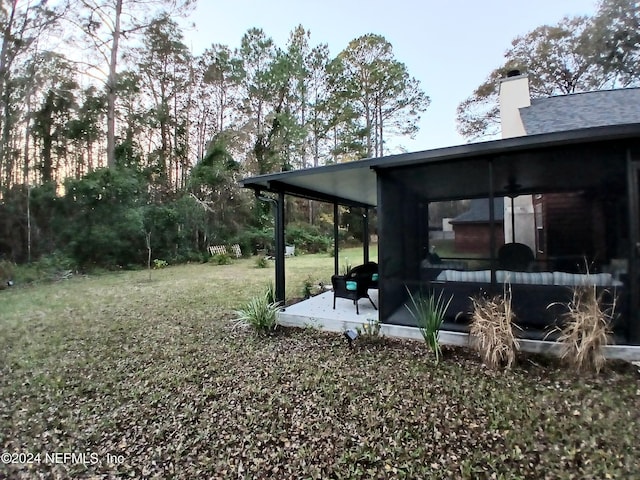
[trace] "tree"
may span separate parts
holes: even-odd
[[[143,47],[139,50],[140,58],[138,66],[147,100],[145,104],[150,105],[147,116],[150,126],[157,128],[158,134],[157,144],[150,149],[154,158],[153,169],[159,176],[160,182],[166,185],[180,186],[181,170],[187,168],[186,126],[188,113],[188,102],[183,94],[189,90],[191,57],[176,23],[166,17],[155,22],[147,29]]]
[[[16,98],[16,80],[21,64],[35,48],[36,43],[41,40],[45,31],[51,31],[57,23],[67,7],[67,2],[60,2],[56,8],[49,8],[46,0],[42,0],[34,2],[26,2],[1,0],[0,5],[0,24],[2,44],[0,48],[0,195],[2,195],[3,185],[9,188],[13,171],[14,158],[18,152],[12,152],[12,131],[17,121],[14,110],[15,106],[21,104],[20,100]]]
[[[39,160],[34,164],[44,183],[56,181],[56,175],[61,159],[66,159],[69,152],[69,147],[68,143],[70,122],[77,108],[76,97],[78,86],[72,74],[73,70],[65,58],[56,54],[43,55],[40,61],[39,71],[40,83],[39,87],[40,104],[31,114],[32,125],[30,130],[34,145],[38,145]],[[72,173],[68,171],[64,171],[63,177]]]
[[[277,141],[281,126],[279,115],[282,110],[287,90],[287,79],[282,75],[286,70],[285,58],[280,50],[276,48],[272,39],[266,36],[263,30],[254,28],[249,30],[242,38],[239,53],[242,63],[244,83],[243,87],[245,99],[241,107],[245,118],[244,129],[251,140],[255,173],[261,174],[273,172],[279,163]]]
[[[614,83],[623,86],[640,85],[640,4],[635,0],[602,0],[599,4],[599,8],[593,20],[593,26],[590,38],[594,45],[594,49],[597,56],[596,60],[604,69],[606,73],[614,78]]]
[[[535,98],[630,85],[638,80],[639,72],[637,59],[640,51],[640,14],[637,2],[626,0],[604,0],[595,17],[565,17],[556,25],[539,27],[513,40],[510,49],[506,51],[504,64],[491,72],[488,77],[473,93],[458,106],[457,113],[458,132],[465,137],[474,140],[497,134],[499,130],[498,83],[509,70],[517,69],[528,73],[531,96]]]
[[[241,168],[228,151],[221,135],[213,139],[204,157],[196,164],[192,170],[188,186],[189,195],[198,203],[199,207],[206,217],[206,229],[203,236],[203,243],[228,241],[230,237],[237,234],[247,223],[249,216],[249,203],[245,193],[240,191],[238,184]]]
[[[107,121],[107,163],[110,168],[116,167],[115,149],[116,145],[116,102],[117,98],[118,66],[122,39],[131,39],[134,35],[142,32],[163,17],[169,17],[178,12],[182,15],[186,15],[195,4],[195,0],[78,0],[83,11],[81,21],[76,24],[89,40],[102,60],[102,65],[106,65],[106,72],[96,64],[91,67],[102,74],[106,73]],[[164,11],[163,15],[158,15],[158,8],[163,10],[169,8],[170,12]],[[69,19],[74,24],[75,20]]]
[[[71,120],[68,125],[68,136],[74,145],[74,150],[76,154],[75,167],[76,178],[80,178],[84,174],[92,171],[96,165],[94,163],[94,146],[101,136],[102,131],[100,125],[105,113],[106,99],[102,93],[98,92],[95,86],[90,86],[82,91],[83,100],[82,105],[78,108],[77,117]]]
[[[196,138],[195,152],[198,159],[202,158],[206,151],[207,143],[210,139],[223,132],[237,129],[237,121],[240,113],[238,107],[240,100],[239,89],[244,77],[242,62],[237,53],[232,51],[227,45],[214,44],[197,59],[195,70],[196,89],[194,109],[198,112],[195,116]]]
[[[353,105],[353,111],[357,112],[364,123],[363,128],[366,133],[366,153],[368,157],[385,155],[385,126],[392,126],[391,132],[403,135],[413,135],[416,131],[420,113],[425,111],[431,101],[421,89],[417,80],[409,76],[406,66],[394,58],[392,45],[381,35],[368,34],[351,41],[346,49],[342,51],[338,57],[341,67],[335,70],[340,76],[338,81],[346,85],[342,96]]]

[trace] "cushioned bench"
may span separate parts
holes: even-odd
[[[496,285],[491,285],[491,270],[470,271],[452,270],[443,270],[436,278],[428,283],[435,295],[442,293],[444,298],[454,295],[446,314],[449,321],[469,321],[472,308],[471,298],[484,293],[491,292],[498,293],[502,291],[502,284],[509,283],[511,287],[512,304],[518,324],[524,327],[533,327],[542,329],[558,323],[567,310],[566,304],[572,300],[574,285],[595,285],[598,295],[602,294],[605,305],[612,305],[615,297],[617,312],[624,311],[624,284],[608,273],[592,274],[575,274],[563,272],[519,272],[500,270],[496,271]]]
[[[590,274],[578,274],[562,272],[524,272],[496,270],[496,282],[501,283],[537,285],[576,286],[580,285],[585,286],[614,287],[623,286],[622,282],[614,279],[612,275],[608,273]],[[467,282],[490,283],[491,279],[491,270],[468,271],[456,270],[443,270],[437,276],[435,280],[449,282]]]

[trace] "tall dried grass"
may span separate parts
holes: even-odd
[[[514,322],[515,317],[512,307],[510,286],[506,285],[503,294],[488,298],[482,296],[472,298],[473,306],[472,320],[470,327],[470,341],[473,348],[477,350],[483,362],[489,367],[494,369],[509,368],[515,363],[519,342],[514,332]]]
[[[610,327],[615,311],[615,297],[611,307],[605,307],[603,302],[604,290],[598,295],[595,284],[594,286],[576,286],[573,290],[573,298],[566,306],[568,310],[563,317],[563,323],[558,341],[562,346],[561,356],[576,372],[593,371],[599,373],[606,361],[604,354],[603,347],[608,344],[611,327]]]

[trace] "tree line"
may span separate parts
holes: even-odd
[[[191,13],[195,0],[62,0],[57,2],[0,0],[0,256],[22,262],[61,251],[79,265],[125,265],[142,263],[151,247],[159,257],[179,262],[203,256],[209,243],[242,243],[246,251],[270,243],[272,220],[269,208],[236,186],[240,177],[387,155],[396,141],[416,133],[419,118],[431,101],[405,65],[396,59],[392,45],[381,35],[369,34],[353,39],[334,57],[326,44],[313,44],[310,32],[301,25],[293,29],[284,45],[278,45],[260,28],[249,29],[234,46],[215,43],[197,56],[185,45],[184,31],[176,20]],[[502,63],[458,108],[458,130],[471,140],[495,134],[498,123],[497,81],[513,68],[528,72],[533,97],[639,84],[640,6],[633,0],[601,0],[594,15],[562,19],[557,25],[544,25],[514,39]],[[323,245],[322,236],[331,234],[331,209],[311,202],[288,199],[287,220],[308,245]],[[358,237],[360,211],[343,211],[343,222]],[[298,228],[301,223],[314,225],[304,232]]]
[[[62,248],[70,251],[77,240],[90,245],[102,236],[107,244],[148,231],[149,216],[184,239],[167,241],[157,248],[201,251],[212,241],[224,242],[246,228],[269,229],[269,215],[235,184],[240,176],[270,173],[388,154],[395,139],[415,134],[419,118],[431,101],[406,66],[395,58],[392,45],[381,35],[369,34],[354,39],[333,57],[326,44],[312,44],[310,32],[301,25],[292,30],[285,45],[277,45],[260,27],[247,30],[236,47],[215,43],[197,56],[185,44],[184,32],[175,19],[192,11],[194,0],[68,0],[52,5],[48,1],[20,2],[1,0],[0,23],[3,33],[0,57],[0,198],[3,216],[0,222],[1,253],[17,260],[47,252]],[[135,209],[123,216],[131,231],[105,233],[96,215],[107,200]],[[307,218],[317,223],[322,207],[292,201],[289,218]],[[160,207],[171,210],[173,222],[157,220]],[[184,219],[187,212],[202,217],[197,226]],[[76,234],[61,232],[77,218]],[[80,262],[101,261],[73,253]],[[57,228],[55,215],[68,217]],[[143,251],[139,238],[131,252]],[[38,218],[40,203],[49,215]],[[31,247],[25,248],[27,235],[33,238]]]

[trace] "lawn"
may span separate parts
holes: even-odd
[[[626,364],[612,364],[599,376],[576,377],[545,357],[523,357],[514,370],[499,374],[485,369],[469,350],[445,349],[445,360],[437,366],[422,343],[387,339],[349,350],[341,336],[312,330],[285,330],[263,339],[233,326],[233,310],[264,288],[273,275],[273,266],[259,270],[251,258],[227,266],[187,265],[152,271],[123,272],[94,276],[78,276],[65,281],[0,291],[0,443],[9,460],[31,460],[31,463],[0,463],[0,478],[426,478],[640,478],[639,453],[640,388],[637,371]],[[298,296],[305,278],[328,281],[334,260],[325,254],[287,259],[288,297]],[[355,266],[360,261],[359,252],[343,252]]]

